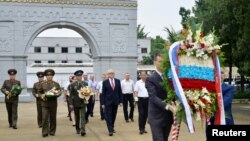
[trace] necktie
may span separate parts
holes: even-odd
[[[114,79],[111,79],[111,83],[113,91],[115,88]]]

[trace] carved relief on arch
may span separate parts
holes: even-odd
[[[13,39],[14,37],[13,33],[13,29],[14,23],[12,22],[0,22],[0,29],[1,33],[5,33],[4,34],[0,34],[0,52],[11,52],[14,46],[13,45],[13,41],[14,43]]]
[[[114,53],[125,53],[127,52],[128,40],[128,25],[126,24],[110,24],[110,39],[111,51]]]
[[[24,21],[23,26],[23,35],[26,36],[30,35],[33,31],[35,26],[40,22],[37,21]]]
[[[95,35],[97,38],[101,38],[102,36],[101,23],[87,23],[90,27],[94,29],[95,33]]]

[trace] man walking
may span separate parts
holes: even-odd
[[[103,83],[102,93],[101,104],[104,111],[105,118],[109,133],[109,136],[113,136],[113,133],[115,133],[114,126],[117,113],[118,105],[121,104],[122,104],[122,97],[121,84],[119,79],[114,78],[115,74],[115,72],[111,69],[107,71],[108,79],[104,80]]]
[[[132,122],[134,121],[133,117],[134,113],[134,81],[130,79],[130,77],[129,73],[126,73],[125,75],[125,79],[121,81],[121,85],[123,97],[123,109],[125,121],[128,123],[129,122],[129,118]],[[130,111],[128,114],[128,102],[130,106]]]
[[[82,81],[83,70],[79,70],[74,73],[74,74],[77,80],[77,81],[71,84],[69,89],[70,93],[69,101],[70,105],[72,105],[74,110],[75,116],[76,125],[75,123],[76,132],[77,134],[81,134],[81,136],[85,136],[86,135],[85,126],[86,123],[85,116],[84,117],[86,110],[86,105],[83,100],[79,97],[78,90],[79,90],[83,87],[89,85],[86,82]]]
[[[147,73],[144,71],[143,70],[140,74],[140,78],[142,78],[136,82],[134,90],[135,92],[135,94],[138,98],[138,104],[139,120],[139,132],[140,134],[147,133],[146,129],[145,131],[146,120],[147,122],[148,110],[148,94],[147,90],[145,86],[145,81],[147,77]]]
[[[5,80],[2,86],[1,91],[1,92],[5,94],[5,102],[8,115],[8,119],[9,125],[10,128],[17,129],[18,109],[19,94],[21,93],[21,92],[14,95],[11,92],[11,90],[14,85],[18,85],[21,86],[21,85],[20,81],[16,80],[17,69],[9,69],[8,72],[9,76],[9,80]]]
[[[37,115],[37,119],[38,127],[41,128],[42,126],[42,94],[44,94],[44,92],[42,86],[42,85],[44,81],[44,72],[37,72],[36,74],[38,78],[38,82],[34,83],[32,91],[33,96],[36,98]]]
[[[42,135],[43,137],[47,137],[49,133],[51,136],[55,136],[57,121],[56,116],[57,118],[57,97],[55,96],[56,97],[45,98],[42,102],[42,117],[43,115],[42,122],[43,120],[42,129]],[[44,71],[47,80],[43,84],[43,90],[46,94],[47,91],[49,91],[54,88],[58,90],[61,90],[59,83],[53,81],[53,76],[54,78],[55,73],[53,69],[48,69]]]

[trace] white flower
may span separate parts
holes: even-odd
[[[206,54],[204,54],[203,57],[204,60],[207,60],[208,59],[208,55]]]
[[[196,52],[196,57],[202,57],[202,56],[204,53],[205,52],[201,49],[197,49]]]
[[[206,105],[199,99],[197,102],[197,104],[201,106],[203,109]]]

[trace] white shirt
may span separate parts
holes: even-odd
[[[134,92],[135,90],[138,94],[138,97],[148,97],[148,92],[145,86],[145,82],[141,81],[143,80],[138,80],[135,85]]]
[[[134,89],[133,91],[134,87],[134,81],[130,79],[128,81],[125,79],[121,81],[121,86],[123,95],[124,94],[128,94],[129,92],[129,94],[133,93]]]
[[[99,94],[103,93],[102,92],[103,81],[99,81],[98,84],[97,89],[99,90]]]

